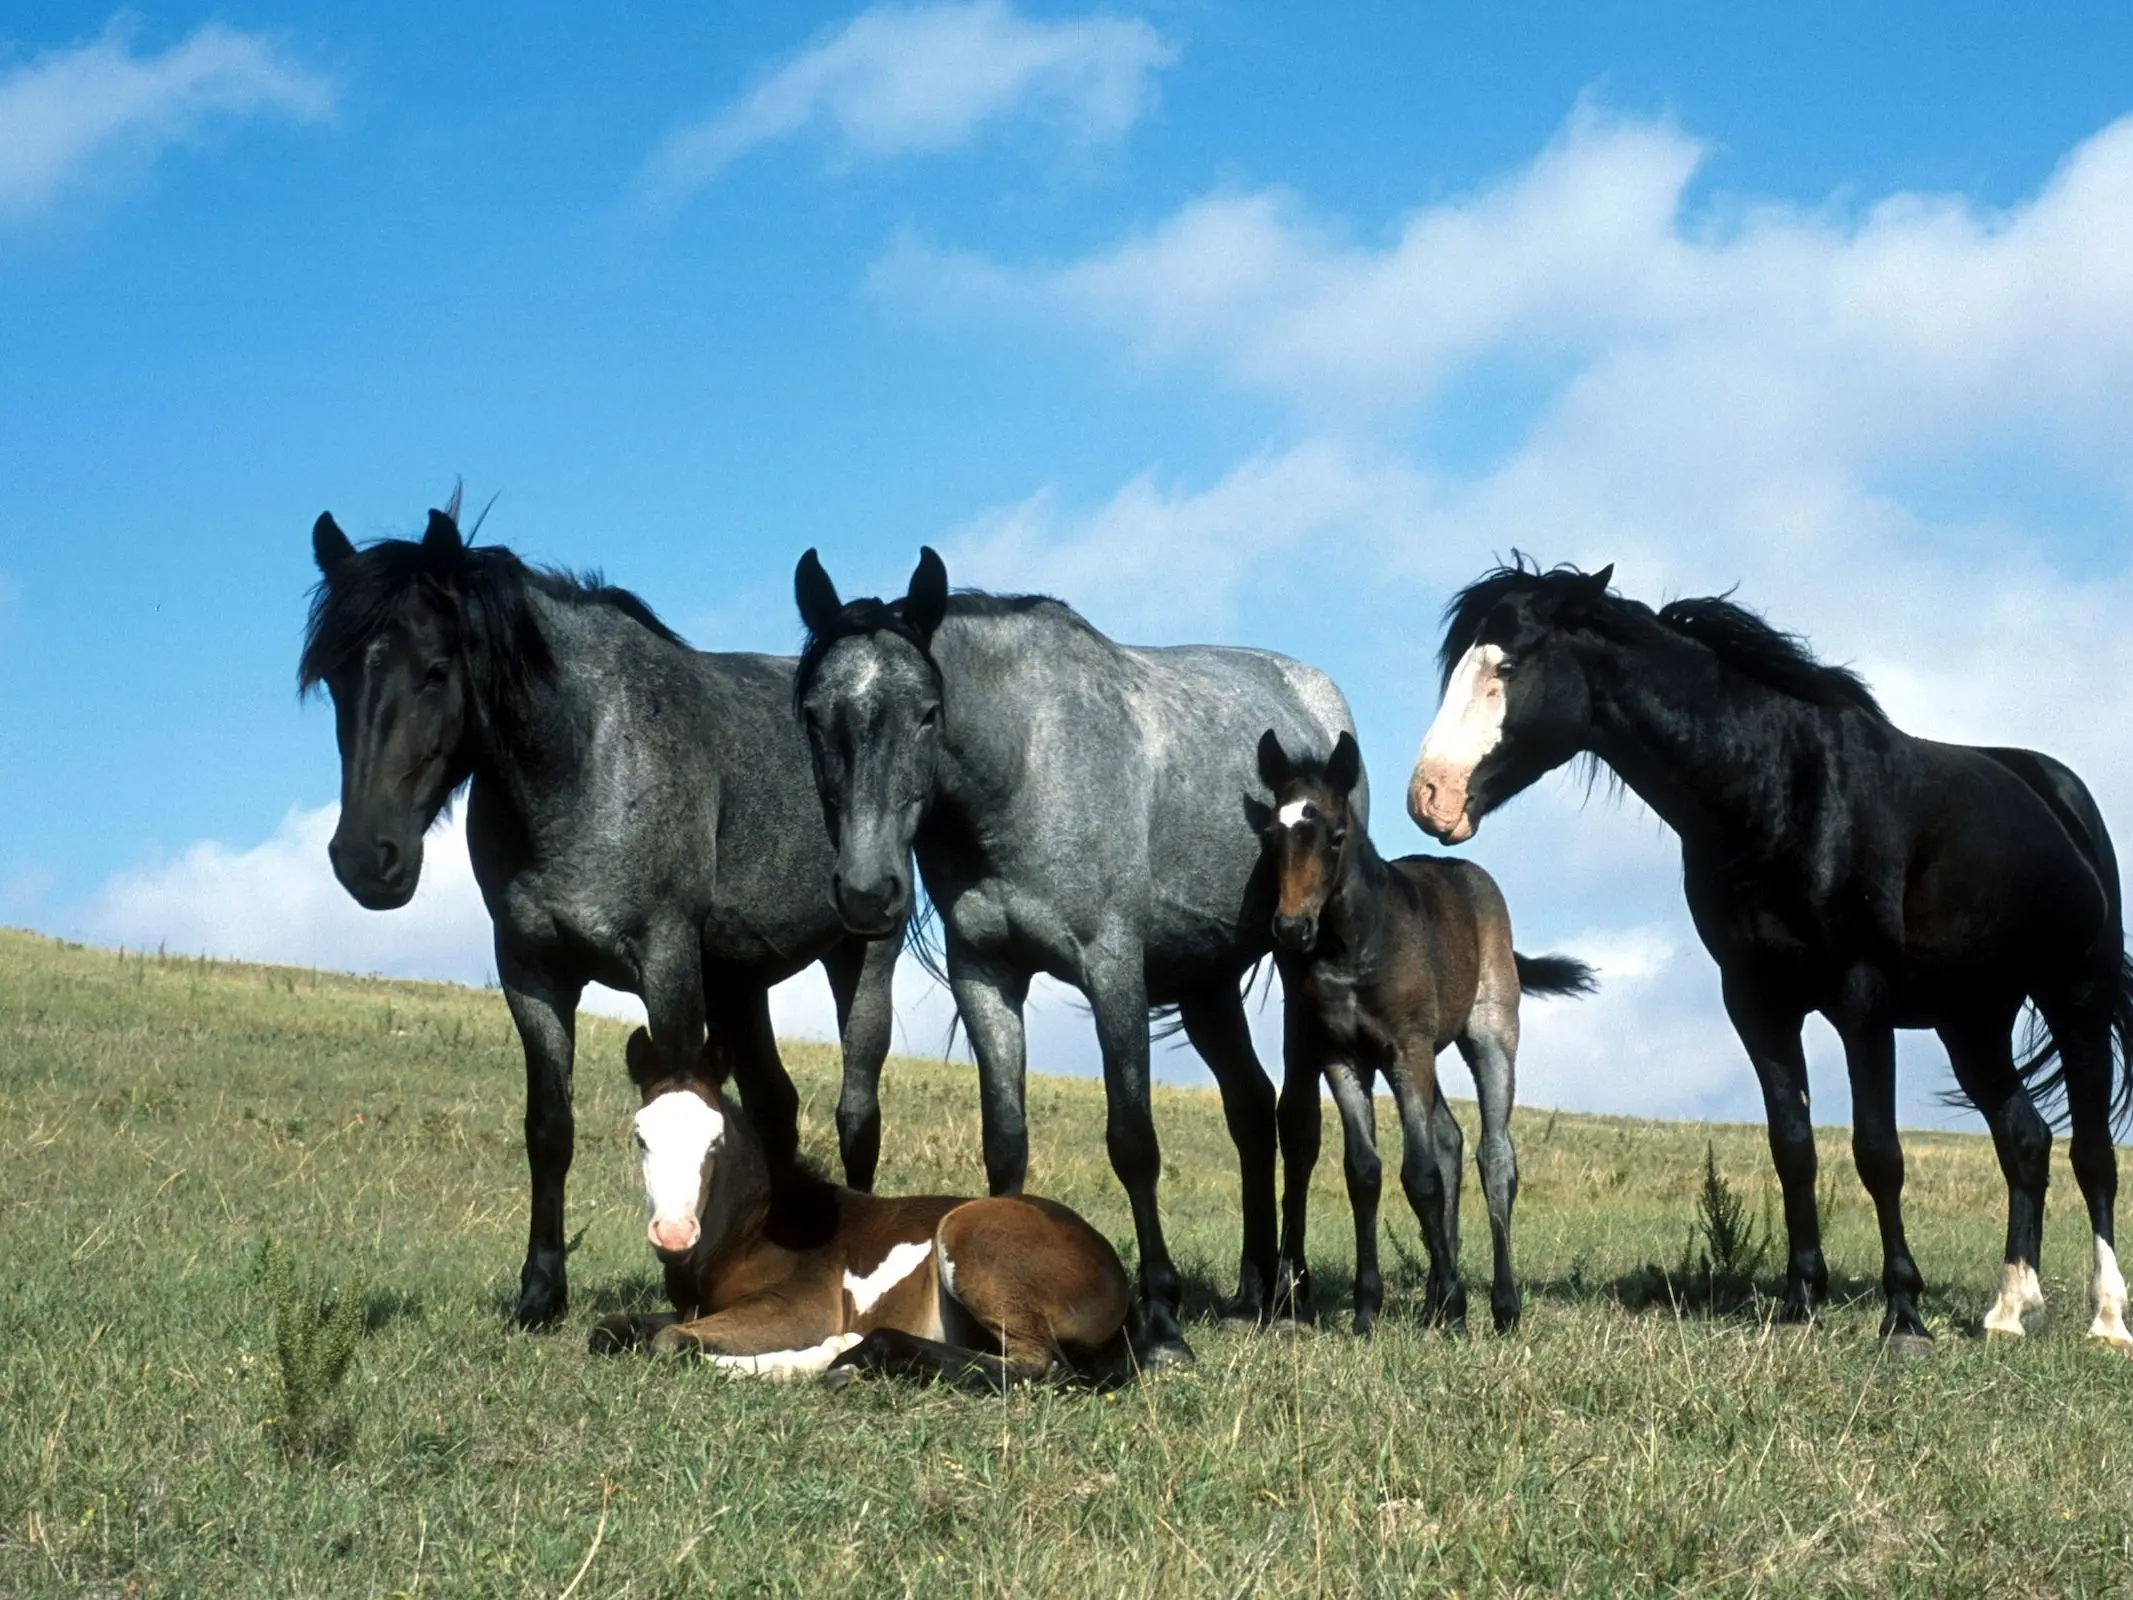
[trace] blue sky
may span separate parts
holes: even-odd
[[[576,7],[8,8],[0,42],[0,921],[91,938],[480,980],[487,937],[448,840],[415,906],[374,918],[338,896],[320,849],[338,787],[329,713],[292,697],[312,517],[328,506],[357,538],[413,531],[461,474],[493,537],[537,558],[606,569],[704,647],[792,648],[791,563],[814,543],[848,592],[900,584],[920,542],[939,545],[959,580],[1059,592],[1123,638],[1259,642],[1316,660],[1349,690],[1382,796],[1395,796],[1435,697],[1427,665],[1444,596],[1515,543],[1549,560],[1612,561],[1642,598],[1726,588],[1866,670],[1915,732],[2052,748],[2087,774],[2124,841],[2133,835],[2133,654],[2125,640],[2133,341],[2133,15],[2123,7],[1809,8],[1154,5],[1098,11],[1000,2],[909,7],[642,7],[604,34]],[[1614,1109],[1753,1116],[1759,1104],[1680,906],[1674,849],[1648,815],[1554,781],[1490,823],[1470,849],[1505,880],[1525,946],[1581,949],[1609,971],[1602,1001],[1535,1009],[1522,1079],[1529,1099]],[[1039,1066],[1090,1067],[1086,1022],[1053,1002],[1038,1033]],[[1945,1070],[1931,1041],[1905,1047],[1906,1114],[1935,1125]],[[1817,1113],[1843,1116],[1842,1073],[1817,1035]],[[908,1042],[937,1045],[942,1011],[907,983]],[[780,1001],[787,1026],[820,1027],[822,996],[804,983]],[[1388,850],[1422,845],[1394,801],[1375,820]]]

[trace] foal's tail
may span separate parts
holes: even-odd
[[[1598,986],[1596,973],[1589,965],[1574,958],[1557,954],[1534,957],[1514,953],[1514,959],[1522,993],[1547,996],[1583,996],[1595,992]]]

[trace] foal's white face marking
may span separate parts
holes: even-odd
[[[2023,1316],[2026,1312],[2042,1309],[2046,1303],[2033,1264],[2011,1262],[2004,1265],[2000,1292],[1982,1320],[1985,1332],[2015,1337],[2024,1336]]]
[[[934,1247],[929,1239],[896,1244],[871,1272],[862,1276],[846,1270],[843,1281],[845,1289],[852,1297],[855,1313],[865,1315],[897,1284],[903,1281],[925,1261]]]
[[[1281,806],[1276,816],[1281,826],[1288,829],[1293,829],[1301,824],[1306,818],[1310,811],[1309,803],[1301,800],[1294,800]]]
[[[2128,1299],[2127,1286],[2112,1246],[2099,1236],[2095,1240],[2095,1274],[2092,1287],[2095,1306],[2095,1315],[2088,1336],[2133,1353],[2133,1332],[2129,1332],[2125,1319]]]
[[[861,1342],[862,1335],[854,1333],[833,1334],[820,1344],[800,1349],[764,1353],[757,1355],[713,1355],[708,1359],[717,1369],[776,1382],[782,1382],[823,1372],[841,1355]]]
[[[649,1238],[654,1247],[671,1252],[691,1249],[700,1234],[699,1216],[708,1182],[710,1156],[725,1133],[722,1114],[699,1095],[686,1090],[672,1090],[658,1096],[637,1113],[634,1122],[644,1182]]]

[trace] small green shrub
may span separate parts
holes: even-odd
[[[328,1294],[300,1273],[284,1250],[270,1238],[261,1247],[257,1274],[266,1299],[279,1388],[280,1411],[270,1422],[285,1456],[292,1461],[327,1459],[344,1453],[352,1436],[353,1420],[335,1397],[350,1368],[365,1328],[360,1288]]]

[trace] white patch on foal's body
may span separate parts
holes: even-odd
[[[673,1090],[658,1096],[635,1114],[634,1125],[642,1170],[649,1231],[664,1228],[685,1230],[692,1245],[697,1233],[709,1158],[724,1134],[724,1116],[701,1096],[686,1090]]]
[[[2088,1336],[2133,1353],[2133,1333],[2129,1333],[2125,1320],[2127,1305],[2127,1286],[2112,1246],[2099,1236],[2095,1240],[2095,1272],[2092,1289],[2095,1306],[2095,1313]]]
[[[872,1271],[862,1276],[847,1269],[844,1275],[844,1287],[851,1296],[856,1314],[865,1315],[893,1288],[921,1265],[933,1249],[931,1240],[906,1242],[894,1246]]]
[[[1310,812],[1309,802],[1296,799],[1281,806],[1277,814],[1278,822],[1285,828],[1293,829],[1301,824]]]
[[[2004,1265],[2002,1283],[1998,1296],[1983,1318],[1985,1332],[2013,1337],[2024,1337],[2023,1317],[2026,1312],[2044,1309],[2045,1301],[2034,1266],[2028,1263],[2009,1262]]]
[[[752,1355],[712,1355],[708,1357],[711,1364],[721,1370],[775,1382],[822,1373],[841,1355],[861,1342],[862,1336],[856,1333],[834,1334],[814,1347]]]

